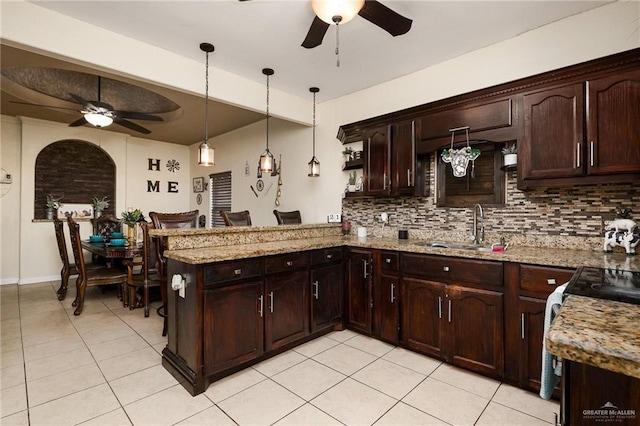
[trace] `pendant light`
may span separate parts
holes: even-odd
[[[320,163],[317,159],[315,155],[316,123],[316,95],[319,91],[319,88],[315,87],[311,87],[309,90],[313,95],[313,155],[311,160],[308,164],[309,170],[308,177],[316,177],[320,176]]]
[[[272,154],[269,150],[269,83],[269,77],[274,74],[274,70],[269,68],[264,68],[262,71],[263,74],[267,76],[267,93],[266,116],[266,147],[265,151],[261,154],[259,162],[261,173],[270,173],[273,171],[274,163],[274,158]]]
[[[199,146],[198,153],[198,165],[208,167],[214,166],[214,148],[208,144],[208,103],[209,99],[208,95],[209,67],[209,53],[214,52],[214,46],[209,43],[200,43],[200,49],[206,53],[205,91],[205,131],[204,142]]]

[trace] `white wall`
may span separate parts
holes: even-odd
[[[12,175],[13,182],[9,191],[0,200],[0,284],[13,283],[17,282],[19,275],[19,260],[21,215],[19,206],[21,193],[20,188],[21,181],[20,174],[20,161],[21,145],[17,143],[4,143],[8,141],[20,141],[20,123],[14,118],[0,116],[0,166]]]

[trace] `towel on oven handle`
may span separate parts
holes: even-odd
[[[554,290],[548,297],[546,302],[544,322],[543,347],[542,352],[542,362],[541,383],[540,396],[547,401],[551,398],[554,388],[559,381],[561,374],[561,368],[554,368],[553,364],[554,356],[546,350],[546,336],[549,328],[554,318],[554,314],[553,305],[562,305],[563,293],[568,283],[565,283]],[[558,363],[559,367],[562,364]]]

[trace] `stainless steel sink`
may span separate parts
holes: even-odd
[[[432,242],[418,242],[414,244],[426,247],[437,248],[444,248],[462,250],[476,251],[485,252],[492,252],[492,246],[471,245],[467,245],[454,243]]]

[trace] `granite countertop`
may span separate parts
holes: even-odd
[[[443,248],[435,248],[419,245],[420,240],[390,238],[370,237],[365,238],[334,236],[295,239],[245,244],[237,244],[214,247],[169,250],[165,251],[166,257],[190,264],[199,264],[237,259],[339,246],[347,246],[449,256],[489,260],[571,268],[586,266],[602,268],[613,268],[640,271],[640,259],[619,253],[606,254],[598,251],[551,248],[523,247],[510,247],[504,252],[479,252],[475,251]]]
[[[640,333],[637,328],[640,323],[640,306],[631,304],[601,299],[570,295],[566,299],[548,331],[546,339],[547,349],[550,353],[568,360],[574,361],[630,376],[640,378]]]

